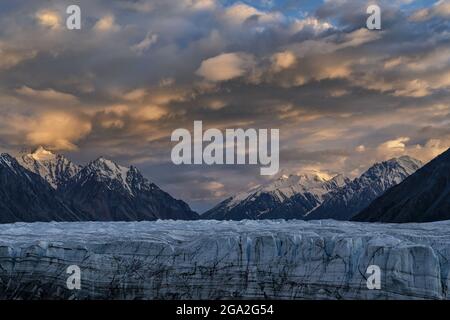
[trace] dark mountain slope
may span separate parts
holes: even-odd
[[[392,188],[380,197],[371,203],[369,207],[364,210],[353,219],[355,221],[378,222],[396,222],[400,223],[409,222],[426,222],[450,219],[450,149],[445,152],[424,166],[400,184]]]

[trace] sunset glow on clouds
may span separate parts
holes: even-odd
[[[3,151],[15,152],[42,144],[54,150],[69,151],[71,157],[81,162],[103,154],[121,162],[137,164],[149,177],[169,191],[199,208],[205,208],[230,194],[262,182],[256,168],[242,166],[230,167],[174,167],[170,161],[170,133],[177,128],[191,128],[194,120],[202,120],[206,127],[226,128],[247,127],[280,129],[281,168],[293,173],[314,169],[329,175],[340,172],[354,177],[374,162],[405,154],[427,161],[450,146],[450,27],[447,1],[379,1],[383,14],[383,31],[367,31],[365,9],[370,1],[301,1],[279,0],[270,1],[168,0],[110,1],[103,0],[79,1],[83,16],[82,31],[65,30],[65,1],[7,1],[0,2],[0,144]]]

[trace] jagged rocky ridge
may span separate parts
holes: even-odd
[[[278,218],[293,219],[297,218],[301,219],[320,204],[329,192],[342,186],[349,180],[339,175],[328,181],[315,174],[303,174],[301,175],[284,175],[275,181],[265,185],[257,187],[247,192],[240,193],[224,201],[212,209],[203,214],[202,218],[206,219],[227,220],[260,219],[274,219]]]
[[[259,219],[325,219],[348,220],[354,216],[387,190],[402,181],[417,170],[423,164],[419,161],[407,156],[403,156],[380,163],[376,163],[358,178],[351,180],[339,174],[330,180],[326,180],[316,174],[308,174],[284,176],[273,182],[236,195],[227,199],[201,216],[205,219],[228,220]]]
[[[25,168],[39,175],[43,178],[55,189],[59,188],[73,178],[82,168],[72,162],[64,156],[59,154],[55,154],[45,149],[41,146],[32,153],[30,154],[25,154],[18,158],[19,163]]]
[[[377,163],[370,168],[359,177],[348,183],[341,188],[332,191],[321,205],[310,213],[306,218],[311,220],[322,219],[349,220],[360,212],[370,204],[375,199],[394,186],[400,183],[406,178],[418,170],[423,165],[420,161],[407,156],[404,156],[399,158],[393,159],[379,163]]]
[[[19,162],[14,158],[6,154],[1,155],[0,163],[0,223],[46,221],[135,221],[165,219],[195,219],[199,216],[193,212],[185,202],[175,199],[147,179],[134,167],[126,168],[118,165],[112,161],[102,158],[92,162],[83,168],[76,165],[62,155],[56,155],[40,146],[35,152],[21,157]]]
[[[137,221],[163,219],[179,219],[188,220],[197,218],[197,214],[191,210],[185,202],[173,198],[153,183],[149,182],[135,167],[126,168],[104,158],[100,158],[88,164],[60,189],[70,206],[88,214],[88,220],[103,221]]]
[[[340,222],[328,220],[308,222],[302,221],[247,221],[237,222],[207,221],[188,222],[166,221],[131,223],[45,223],[0,225],[0,299],[255,299],[449,299],[450,222],[399,225]],[[67,267],[75,264],[81,268],[81,290],[70,291],[66,286]],[[368,265],[378,265],[381,270],[381,290],[368,290],[366,283]]]
[[[52,188],[47,182],[38,175],[26,169],[20,165],[16,159],[7,154],[0,154],[0,223],[10,223],[20,221],[26,222],[41,221],[74,221],[79,220],[77,215]]]
[[[424,222],[444,220],[450,219],[450,149],[434,159],[404,181],[395,187],[389,190],[353,219],[357,221],[375,222],[373,221],[402,223],[409,222]]]

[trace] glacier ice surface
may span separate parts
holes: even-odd
[[[59,223],[21,223],[0,225],[0,299],[245,299],[249,298],[296,299],[448,299],[450,244],[450,221],[421,224],[390,224],[339,222],[330,220],[308,221],[265,220],[259,221],[180,221],[161,220],[153,222],[81,222]],[[66,270],[69,265],[78,265],[81,270],[81,290],[69,290],[66,285],[67,276]],[[368,265],[378,265],[381,269],[381,290],[368,290],[366,283]]]

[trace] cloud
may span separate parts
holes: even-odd
[[[49,111],[35,115],[10,115],[2,119],[2,126],[8,130],[13,130],[18,134],[20,139],[18,142],[23,145],[34,147],[41,145],[45,146],[54,150],[77,150],[76,143],[81,139],[87,136],[90,132],[92,128],[89,120],[84,116],[62,111]]]
[[[24,86],[16,90],[17,93],[27,98],[32,99],[35,101],[38,100],[42,101],[58,103],[67,104],[73,104],[78,102],[78,99],[74,96],[70,94],[59,92],[52,89],[36,90],[26,86]]]
[[[102,112],[104,112],[107,114],[113,114],[118,116],[122,116],[129,112],[130,108],[126,105],[112,105],[114,106],[109,106],[103,109]]]
[[[407,81],[402,83],[400,87],[394,88],[394,95],[398,96],[417,97],[424,97],[430,94],[429,86],[428,85],[426,81],[423,81],[419,79],[415,79],[413,80]]]
[[[439,155],[447,150],[450,146],[450,136],[448,135],[441,138],[435,138],[427,140],[422,144],[416,143],[410,143],[411,139],[407,137],[403,137],[388,141],[380,145],[377,149],[378,153],[381,155],[382,159],[388,159],[394,157],[398,157],[406,154],[420,160],[425,163],[433,159]]]
[[[216,198],[224,197],[226,195],[225,186],[221,183],[216,181],[212,181],[205,184],[204,188],[213,192],[213,197]]]
[[[272,67],[275,72],[277,72],[281,71],[285,69],[288,69],[294,65],[297,61],[297,59],[294,53],[290,51],[283,51],[285,52],[280,52],[273,55],[272,58]]]
[[[411,139],[408,137],[400,137],[395,139],[386,141],[378,146],[378,151],[382,154],[388,157],[390,157],[403,154],[405,152],[406,144]]]
[[[58,13],[58,12],[50,10],[42,10],[36,13],[36,18],[39,24],[45,27],[47,27],[51,29],[58,29],[61,25],[61,18]]]
[[[430,139],[423,145],[418,144],[410,147],[407,152],[410,155],[424,162],[425,163],[433,159],[439,155],[447,150],[450,146],[450,141],[449,137],[442,139]]]
[[[332,24],[326,21],[321,20],[310,16],[303,19],[296,19],[292,25],[291,27],[291,31],[292,33],[296,33],[307,30],[312,30],[315,34],[320,33],[328,30],[334,28]]]
[[[225,102],[221,100],[213,99],[215,100],[210,101],[207,105],[208,108],[212,110],[218,110],[222,109],[226,107],[226,102]]]
[[[158,41],[158,35],[153,33],[149,32],[143,40],[130,48],[138,54],[142,54],[146,51],[153,45]]]
[[[175,84],[176,80],[175,79],[170,77],[168,77],[161,79],[159,82],[159,86],[162,87],[169,87]]]
[[[204,10],[211,10],[215,8],[216,7],[216,3],[215,0],[182,0],[182,1],[186,7],[192,10],[199,10],[197,11]]]
[[[94,24],[94,29],[99,32],[114,32],[119,30],[120,26],[115,23],[115,17],[112,15],[106,15],[97,21],[95,25]]]
[[[442,56],[434,54],[412,58],[404,57],[397,57],[389,60],[384,63],[384,70],[380,69],[374,69],[370,75],[357,75],[351,79],[355,83],[371,89],[389,93],[395,96],[420,98],[430,96],[435,92],[450,89],[450,64],[448,63],[450,58],[445,56],[446,49],[443,49],[444,54]]]
[[[399,63],[394,66],[402,67],[408,70],[416,71],[439,70],[450,66],[450,48],[444,47],[438,47],[433,50],[429,50],[424,54],[412,56],[402,56],[396,59],[400,59]]]
[[[167,110],[166,110],[162,107],[154,105],[149,105],[151,106],[144,106],[139,108],[133,113],[133,117],[140,120],[141,121],[153,121],[161,119],[163,116],[167,115]]]
[[[254,58],[250,55],[245,53],[226,53],[215,57],[207,59],[202,62],[200,67],[197,71],[196,74],[203,77],[207,80],[216,82],[225,81],[240,77],[248,73],[255,64]]]
[[[37,54],[36,50],[23,50],[15,48],[10,47],[6,44],[0,41],[0,70],[6,70],[11,68],[19,64],[24,61],[34,58]]]
[[[125,101],[139,102],[143,101],[143,100],[147,95],[148,94],[146,90],[142,88],[139,88],[126,93],[126,94],[123,95],[123,99],[127,100]]]
[[[426,21],[431,19],[435,17],[446,18],[450,18],[450,3],[446,0],[441,0],[437,2],[430,8],[426,8],[420,9],[414,12],[412,16],[410,18],[411,21],[418,22]]]
[[[127,9],[134,11],[146,13],[151,13],[154,9],[154,4],[146,0],[138,0],[136,1],[121,1],[120,4],[121,7]]]
[[[224,14],[224,18],[226,22],[232,25],[238,25],[242,24],[247,21],[251,18],[255,18],[257,22],[265,24],[268,23],[272,23],[281,20],[282,17],[280,13],[274,12],[269,13],[263,12],[249,5],[245,4],[241,2],[239,2],[232,5],[226,9]]]
[[[300,8],[300,1],[286,1],[140,0],[126,1],[80,0],[85,28],[78,32],[64,32],[65,7],[54,1],[34,0],[31,5],[27,1],[0,2],[0,148],[14,150],[40,143],[63,149],[80,148],[73,156],[84,161],[105,154],[125,163],[137,163],[148,176],[166,190],[203,208],[214,204],[231,193],[265,182],[251,166],[223,167],[174,167],[170,161],[170,133],[177,128],[191,128],[194,120],[203,120],[205,127],[228,128],[280,128],[281,166],[289,173],[313,168],[330,174],[339,172],[354,176],[368,168],[373,162],[404,154],[427,160],[450,145],[448,94],[450,87],[450,69],[448,43],[448,22],[443,17],[446,2],[425,6],[426,20],[412,23],[406,19],[413,5],[404,6],[404,0],[379,0],[383,11],[383,31],[370,31],[365,28],[365,3],[358,1],[333,1]],[[39,19],[37,13],[51,12],[47,18]],[[189,188],[194,182],[199,188]]]
[[[372,32],[366,29],[357,29],[357,30],[344,34],[336,33],[317,39],[307,39],[301,42],[292,44],[289,47],[299,58],[315,56],[315,55],[320,56],[327,54],[331,54],[343,49],[362,46],[361,45],[375,41],[382,37],[382,32]]]

